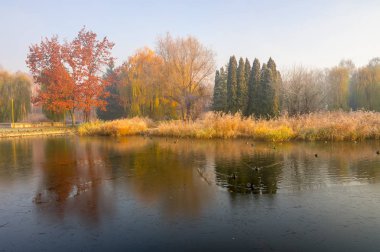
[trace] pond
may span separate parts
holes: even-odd
[[[200,140],[132,137],[126,138],[96,138],[56,137],[43,138],[8,139],[0,141],[0,251],[152,251],[198,251],[202,250],[215,251],[247,250],[276,251],[378,251],[380,244],[380,155],[375,154],[380,148],[380,142],[346,143],[262,143],[243,140]]]

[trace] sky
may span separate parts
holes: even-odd
[[[257,1],[229,0],[186,0],[180,1],[158,0],[154,1],[80,0],[23,0],[0,0],[0,67],[10,71],[28,71],[25,61],[29,46],[40,42],[43,38],[57,35],[62,39],[72,40],[83,26],[101,36],[107,36],[115,45],[113,52],[117,64],[121,64],[139,48],[146,46],[154,49],[157,38],[169,32],[174,36],[195,36],[200,42],[214,51],[217,68],[225,65],[231,55],[247,58],[251,61],[256,57],[262,62],[267,61],[269,57],[274,58],[280,70],[299,65],[321,68],[337,65],[342,59],[351,59],[358,67],[367,64],[370,59],[380,56],[380,1],[359,0],[355,1],[314,0],[291,0],[277,1],[265,0]]]

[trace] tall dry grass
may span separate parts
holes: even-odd
[[[210,112],[205,114],[197,120],[188,122],[177,120],[159,122],[156,128],[150,119],[137,117],[129,119],[125,119],[106,122],[97,121],[80,125],[78,129],[79,135],[121,136],[143,134],[150,134],[158,136],[166,136],[186,138],[198,138],[202,139],[221,138],[251,138],[256,140],[271,141],[284,141],[295,140],[318,141],[358,141],[368,139],[380,139],[380,113],[363,111],[351,112],[335,111],[337,112],[321,112],[293,117],[285,116],[269,120],[261,119],[247,118],[238,113],[234,115],[228,114]]]
[[[159,123],[158,128],[152,132],[154,135],[180,137],[207,138],[225,138],[248,137],[258,140],[273,141],[305,140],[310,141],[318,140],[337,141],[351,141],[369,139],[380,139],[380,113],[360,111],[354,112],[347,112],[337,111],[335,112],[322,112],[294,117],[283,116],[275,119],[267,120],[261,119],[245,118],[238,114],[232,115],[220,113],[207,113],[201,118],[193,122],[173,121],[163,122]]]
[[[82,136],[120,136],[135,135],[145,133],[148,129],[153,124],[151,120],[146,118],[133,117],[135,118],[117,120],[104,122],[102,121],[98,121],[81,124],[78,128],[78,134]]]

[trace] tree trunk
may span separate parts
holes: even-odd
[[[75,126],[75,111],[73,110],[74,111],[70,110],[69,114],[70,113],[71,120],[72,122],[72,126]]]

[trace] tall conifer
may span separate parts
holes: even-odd
[[[223,67],[221,69],[216,71],[215,78],[215,82],[213,98],[213,110],[216,111],[222,111],[226,112],[227,108],[227,83],[226,72]]]
[[[248,85],[248,96],[247,109],[245,114],[248,116],[253,114],[257,114],[259,105],[258,102],[258,88],[260,84],[260,74],[261,76],[260,64],[259,60],[255,57],[250,74]]]
[[[229,61],[228,68],[227,89],[227,106],[228,112],[235,113],[237,110],[236,97],[237,99],[237,62],[235,56],[231,56]]]
[[[248,89],[246,80],[245,67],[245,63],[243,59],[244,58],[240,58],[238,67],[237,72],[237,94],[236,98],[237,110],[244,112],[246,108],[248,93]]]

